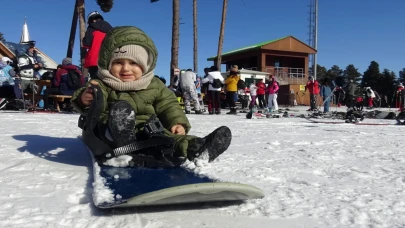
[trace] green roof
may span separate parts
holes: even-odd
[[[271,43],[284,39],[290,36],[286,36],[281,38],[268,41],[263,42],[253,45],[252,45],[245,47],[237,49],[223,53],[222,52],[222,57],[225,56],[232,54],[233,54],[245,51],[256,49]],[[212,56],[207,59],[207,61],[211,61],[216,59],[215,58],[218,56]]]

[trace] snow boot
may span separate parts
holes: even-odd
[[[108,131],[107,131],[110,135],[113,142],[116,148],[128,145],[132,143],[136,142],[135,127],[135,112],[131,105],[126,101],[118,101],[113,104],[109,113],[108,127]]]
[[[237,114],[236,109],[236,107],[234,107],[230,109],[230,112],[225,113],[227,114],[236,115]]]
[[[203,138],[196,138],[189,141],[189,145],[187,151],[187,158],[191,161],[203,155],[204,151],[208,153],[208,161],[211,162],[214,160],[228,148],[230,144],[232,139],[232,135],[230,129],[225,126],[221,126],[205,137]]]

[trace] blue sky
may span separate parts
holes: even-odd
[[[354,64],[362,74],[372,60],[377,61],[381,69],[388,68],[396,73],[404,67],[405,34],[403,20],[404,0],[377,1],[363,0],[350,1],[346,0],[333,1],[325,0],[319,0],[318,63],[328,68],[335,64],[343,68],[350,64]],[[264,0],[229,0],[223,52],[265,41],[291,35],[306,43],[308,39],[308,10],[309,0],[286,0],[282,1]],[[8,41],[19,42],[23,23],[26,15],[31,39],[37,40],[37,46],[57,62],[61,62],[66,54],[67,44],[70,30],[74,0],[43,0],[39,1],[29,0],[15,0],[7,2],[7,8],[17,10],[2,10],[2,25],[0,30]],[[155,74],[168,77],[170,62],[172,6],[170,0],[162,0],[152,4],[147,0],[116,0],[113,9],[108,13],[102,13],[106,20],[114,26],[125,25],[132,25],[140,28],[150,35],[155,42],[159,52],[158,62]],[[222,0],[198,0],[198,44],[199,74],[203,73],[203,68],[210,66],[214,63],[205,60],[209,57],[216,55],[222,6]],[[181,18],[183,23],[180,28],[179,68],[193,68],[193,49],[192,0],[181,0]],[[94,0],[86,0],[86,15],[93,10],[101,11]],[[75,44],[74,63],[78,64],[79,58],[79,40],[77,31],[77,38]]]

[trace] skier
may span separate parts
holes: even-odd
[[[327,79],[326,79],[321,87],[320,91],[320,95],[323,99],[324,107],[323,113],[328,113],[329,111],[330,104],[332,99],[331,100],[332,90],[333,92],[332,86],[329,80]]]
[[[208,156],[208,162],[212,161],[226,150],[230,144],[232,138],[230,129],[225,126],[221,126],[204,138],[188,135],[191,126],[185,114],[178,103],[175,95],[158,79],[153,76],[157,60],[157,50],[150,37],[138,28],[130,26],[120,26],[112,29],[106,36],[100,49],[100,57],[98,61],[99,70],[98,74],[99,80],[91,80],[86,87],[77,90],[72,98],[72,104],[78,112],[82,114],[82,118],[86,118],[86,125],[80,124],[83,129],[83,138],[99,162],[115,156],[126,154],[132,156],[131,165],[145,167],[171,167],[179,165],[187,159],[191,160],[203,156]],[[94,133],[94,140],[103,144],[95,145],[85,138]],[[110,148],[110,149],[95,151],[91,148]]]

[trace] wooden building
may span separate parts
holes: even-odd
[[[222,53],[222,64],[226,64],[226,69],[230,69],[232,65],[238,65],[239,69],[244,68],[258,71],[267,72],[276,77],[277,80],[280,84],[280,90],[278,100],[280,104],[287,104],[290,91],[293,90],[298,104],[309,105],[309,95],[303,93],[304,85],[306,84],[309,73],[309,55],[317,53],[315,49],[294,37],[292,36],[287,36],[282,38],[264,42],[230,51]],[[206,60],[216,62],[217,56],[213,56]]]

